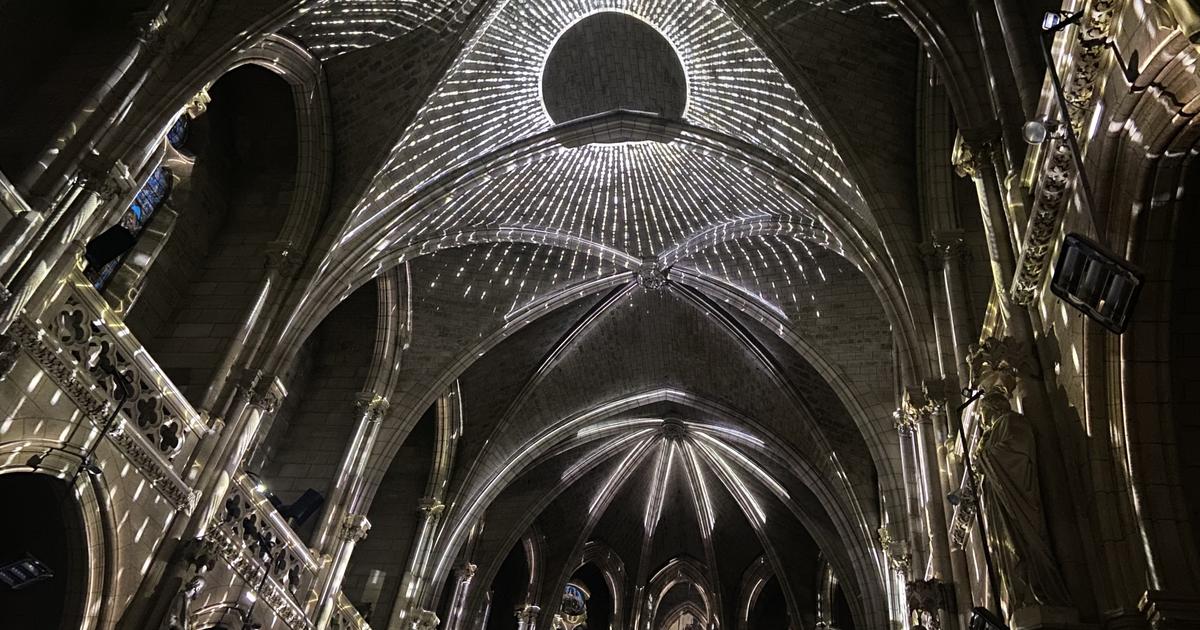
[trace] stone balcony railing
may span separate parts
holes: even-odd
[[[189,403],[126,326],[78,270],[11,326],[11,335],[78,407],[96,430],[102,430],[112,417],[106,436],[177,510],[189,511],[196,505],[197,493],[185,480],[200,441],[212,431],[203,418]],[[292,628],[312,628],[317,596],[317,582],[322,564],[245,474],[236,475],[205,538],[262,602],[271,607],[280,620]],[[371,628],[340,591],[331,624],[334,628],[364,630]],[[124,393],[112,374],[123,377],[129,387]],[[130,394],[121,402],[121,393]]]
[[[244,474],[238,474],[234,479],[222,508],[215,517],[208,537],[220,555],[279,617],[292,628],[309,628],[313,625],[306,615],[314,608],[315,590],[320,564],[279,513]]]
[[[11,333],[98,429],[103,429],[116,405],[121,406],[108,431],[108,437],[177,509],[190,510],[194,502],[194,492],[183,479],[198,443],[211,429],[176,388],[120,319],[113,315],[105,302],[81,274],[75,271],[48,298],[42,307],[13,324]],[[122,389],[113,375],[118,373],[126,382],[128,395],[122,404]]]
[[[366,622],[358,611],[343,593],[339,592],[334,616],[331,623],[331,628],[335,630],[370,630],[370,625]]]

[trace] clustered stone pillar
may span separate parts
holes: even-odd
[[[446,630],[460,630],[466,620],[466,610],[471,583],[477,571],[477,565],[467,562],[456,568],[455,573],[454,590],[446,623]]]
[[[319,630],[328,628],[337,604],[337,597],[350,559],[357,544],[365,538],[371,527],[369,520],[362,514],[348,514],[343,519],[338,534],[336,546],[318,579],[320,583],[317,589],[318,595],[317,599],[318,607],[315,626]]]
[[[421,500],[418,507],[420,512],[417,534],[405,573],[401,581],[400,594],[393,609],[393,617],[388,627],[392,630],[403,630],[405,617],[415,614],[411,609],[414,602],[420,601],[427,585],[423,575],[427,558],[432,548],[440,518],[445,506],[441,501],[435,498],[426,497]]]

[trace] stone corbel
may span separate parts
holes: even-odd
[[[345,517],[342,524],[341,533],[343,539],[351,542],[358,543],[366,537],[371,528],[371,524],[365,515],[357,514],[350,514]]]
[[[952,151],[951,160],[958,176],[973,179],[981,177],[983,172],[991,164],[990,155],[993,149],[992,142],[977,142],[969,141],[960,134],[957,134]]]

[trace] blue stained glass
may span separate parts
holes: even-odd
[[[171,173],[168,168],[159,166],[150,176],[143,187],[137,194],[119,223],[135,237],[139,235],[155,212],[170,193],[172,181]],[[96,290],[102,290],[124,259],[123,255],[95,272],[91,279]]]
[[[167,140],[176,150],[183,150],[185,144],[187,140],[190,124],[190,116],[186,113],[181,115],[167,132]]]

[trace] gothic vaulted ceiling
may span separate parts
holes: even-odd
[[[911,166],[915,41],[891,10],[851,0],[727,3],[717,0],[482,0],[478,2],[331,0],[311,4],[283,30],[323,61],[333,105],[335,177],[331,222],[321,229],[322,258],[308,263],[309,286],[286,335],[303,336],[342,298],[390,268],[403,269],[409,332],[389,417],[374,454],[372,483],[378,484],[409,432],[437,397],[456,383],[461,389],[462,431],[434,580],[444,579],[476,520],[486,514],[488,531],[479,554],[491,576],[523,534],[535,528],[560,559],[548,562],[547,592],[569,575],[588,544],[603,544],[623,560],[630,583],[661,588],[657,597],[731,623],[744,574],[766,562],[784,587],[791,615],[807,615],[798,595],[811,586],[818,554],[829,560],[851,590],[864,596],[855,610],[867,627],[878,627],[885,609],[872,532],[897,495],[894,445],[882,438],[891,427],[897,365],[905,362],[903,264],[892,258],[892,241],[911,240]],[[666,593],[681,576],[702,586],[699,600]],[[866,39],[889,51],[874,62],[857,53]],[[841,75],[825,60],[844,57]],[[881,130],[858,126],[873,118]]]

